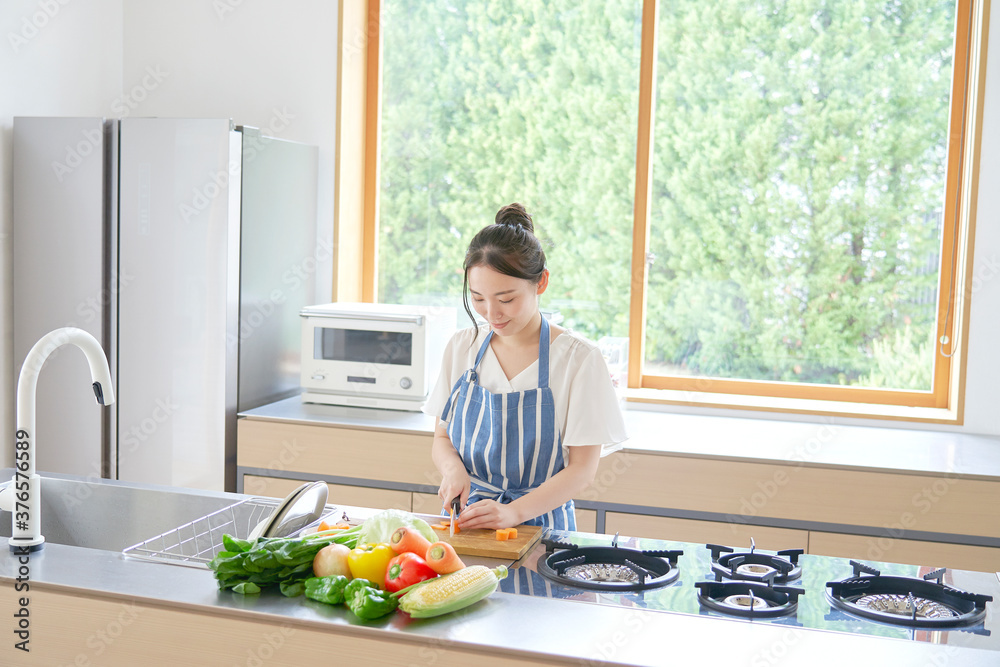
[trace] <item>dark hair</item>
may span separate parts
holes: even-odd
[[[476,266],[486,266],[502,274],[536,283],[540,281],[546,268],[546,259],[541,243],[534,233],[532,218],[520,203],[512,203],[498,210],[494,223],[481,229],[472,240],[467,250],[464,263],[463,306],[475,328],[476,321],[469,303],[468,275],[470,269]]]

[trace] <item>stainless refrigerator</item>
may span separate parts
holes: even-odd
[[[69,347],[60,348],[48,361],[38,380],[37,470],[197,488],[236,490],[236,414],[299,392],[299,309],[315,302],[315,270],[317,263],[317,147],[264,136],[252,127],[236,126],[228,119],[129,118],[125,119],[15,117],[13,127],[14,369],[17,374],[30,347],[46,332],[62,326],[79,326],[101,341],[109,359],[117,402],[104,410],[94,404],[84,355]]]

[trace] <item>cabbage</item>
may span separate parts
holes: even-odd
[[[378,512],[364,522],[358,535],[358,544],[370,544],[389,543],[390,538],[397,528],[404,526],[415,529],[431,542],[435,542],[439,539],[435,535],[433,530],[427,522],[408,512],[396,509],[389,509]]]

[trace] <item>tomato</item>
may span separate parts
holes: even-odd
[[[414,584],[439,576],[418,554],[406,552],[396,556],[389,562],[385,577],[385,586],[387,591],[395,592]]]

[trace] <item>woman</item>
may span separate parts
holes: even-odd
[[[492,224],[481,230],[470,243],[464,263],[463,302],[474,327],[457,332],[445,350],[441,375],[423,411],[440,417],[432,447],[432,459],[443,477],[438,493],[447,508],[457,496],[463,509],[456,523],[462,528],[505,528],[525,523],[575,531],[574,498],[595,478],[600,457],[617,449],[626,437],[623,420],[605,362],[596,345],[563,328],[550,324],[539,312],[538,299],[548,286],[549,276],[541,244],[535,236],[531,217],[519,203],[501,208]],[[471,293],[472,307],[487,323],[477,327],[469,302]]]

